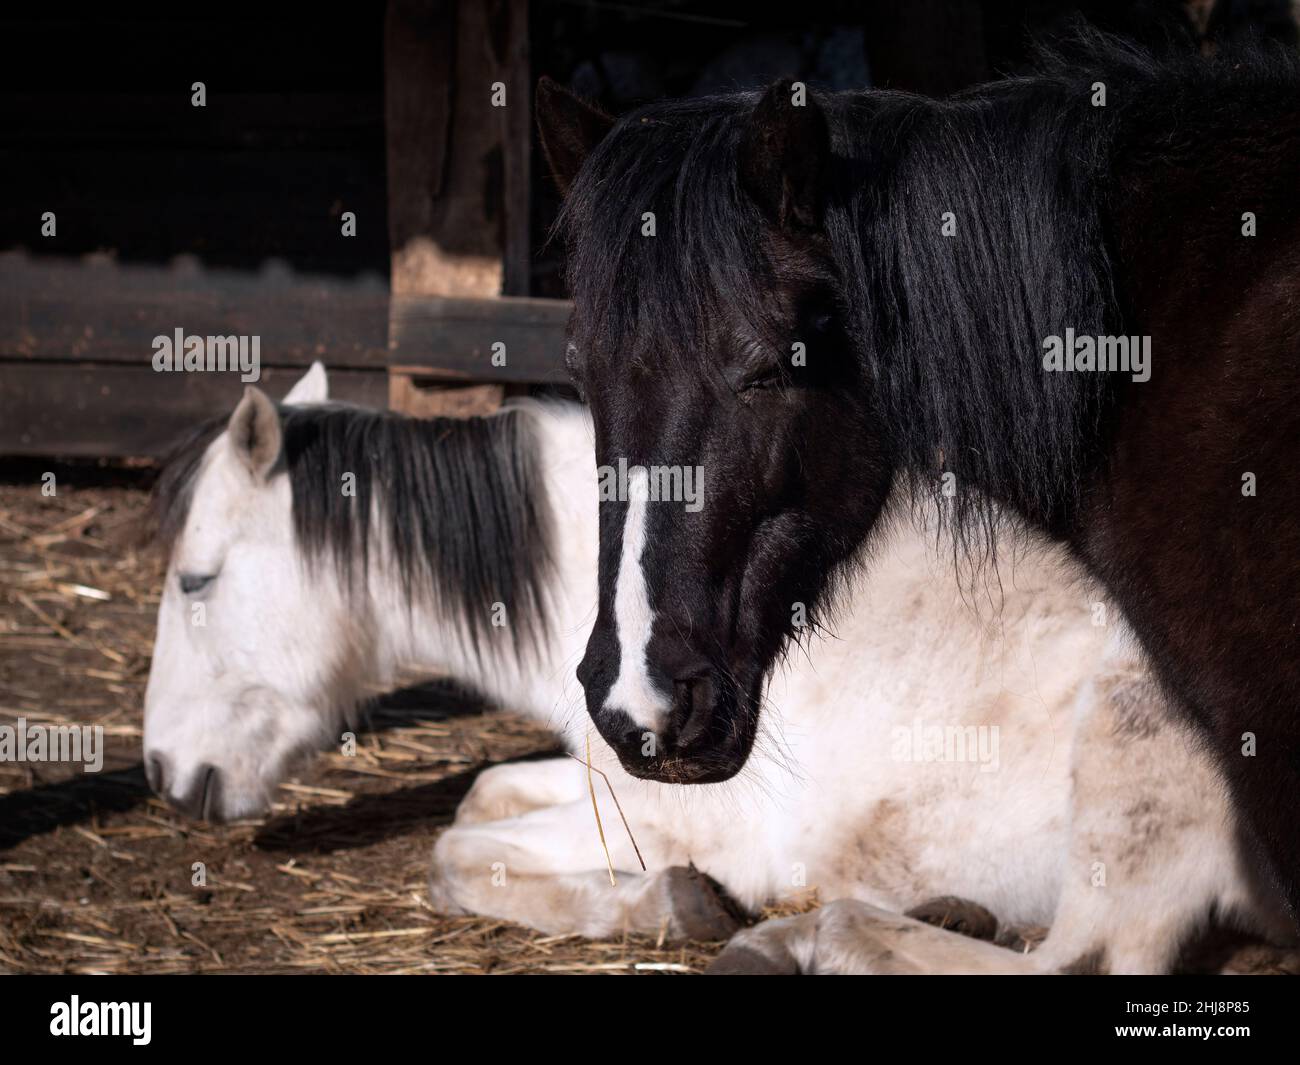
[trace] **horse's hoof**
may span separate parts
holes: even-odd
[[[787,958],[783,961],[772,958],[759,951],[743,945],[729,946],[711,962],[706,971],[706,975],[797,975],[797,968],[791,958]]]
[[[937,927],[976,939],[990,941],[994,940],[998,930],[998,921],[992,913],[982,906],[961,898],[946,896],[928,900],[905,912],[907,916]]]
[[[455,901],[450,884],[435,862],[430,868],[426,882],[427,904],[433,912],[446,916],[457,916],[470,914],[470,911]]]
[[[714,880],[692,867],[672,867],[666,870],[667,888],[674,934],[682,938],[696,940],[727,940],[742,927],[742,916],[736,906]]]

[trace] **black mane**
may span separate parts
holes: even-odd
[[[286,472],[290,479],[295,538],[309,566],[329,560],[351,595],[357,592],[373,549],[382,549],[395,564],[408,604],[423,597],[460,623],[471,651],[478,656],[486,643],[506,632],[515,655],[539,648],[546,631],[545,584],[550,564],[549,539],[528,416],[515,410],[488,417],[417,419],[334,404],[305,406],[279,406],[284,444],[273,476]],[[159,539],[169,550],[185,524],[196,476],[209,445],[226,428],[227,415],[202,424],[172,452],[155,486],[154,503]],[[492,626],[493,604],[505,607],[505,629]],[[355,476],[355,495],[343,495],[344,475]],[[371,543],[377,526],[382,543]]]
[[[827,115],[833,154],[825,221],[848,322],[889,432],[905,467],[934,482],[939,469],[953,472],[962,491],[940,509],[965,548],[990,546],[998,501],[1054,530],[1066,526],[1080,504],[1083,477],[1120,383],[1112,373],[1043,373],[1042,341],[1071,327],[1080,335],[1127,335],[1126,310],[1116,300],[1106,209],[1112,162],[1140,127],[1144,137],[1175,129],[1188,108],[1213,108],[1225,84],[1296,93],[1300,80],[1295,57],[1261,44],[1213,57],[1177,53],[1160,56],[1093,31],[1076,31],[1078,36],[1039,56],[1035,75],[996,82],[941,100],[883,91],[814,95]],[[754,236],[766,226],[760,212],[739,187],[737,153],[758,93],[655,102],[627,116],[595,147],[570,192],[559,226],[567,238],[578,350],[629,353],[707,378],[709,317],[735,313],[756,321],[774,289],[773,271]],[[641,237],[640,217],[655,211],[658,236]],[[955,215],[957,237],[940,235],[944,213]],[[1095,82],[1106,85],[1106,107],[1091,102]],[[639,317],[647,306],[662,316],[651,323]]]

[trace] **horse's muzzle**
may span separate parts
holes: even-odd
[[[174,782],[168,778],[173,775],[170,762],[165,755],[155,752],[146,755],[145,766],[146,777],[152,790],[175,809],[190,819],[219,823],[222,819],[222,781],[220,771],[206,762],[198,767],[189,785],[182,793],[172,793],[168,787]]]
[[[592,714],[600,733],[617,754],[624,769],[633,777],[675,784],[721,783],[737,774],[747,761],[757,732],[759,683],[740,684],[733,675],[710,670],[673,681],[672,705],[662,726],[656,731],[639,724],[621,709],[605,707]]]

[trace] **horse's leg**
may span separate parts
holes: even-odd
[[[1239,705],[1225,705],[1216,719],[1216,739],[1233,795],[1244,821],[1254,832],[1253,850],[1258,850],[1271,867],[1272,879],[1287,901],[1293,928],[1300,929],[1300,820],[1300,805],[1296,800],[1300,783],[1300,713],[1280,700],[1278,705],[1255,715]]]
[[[740,922],[709,879],[687,868],[669,866],[669,843],[652,830],[637,829],[637,842],[650,870],[643,873],[620,822],[605,809],[604,827],[618,881],[611,885],[590,802],[584,799],[499,821],[451,827],[435,843],[429,893],[435,908],[500,917],[550,933],[605,937],[631,932],[680,938],[716,940],[732,935]]]
[[[961,974],[1013,975],[1041,972],[1036,958],[853,900],[838,900],[807,914],[765,921],[734,936],[708,970],[717,974],[821,974],[900,975]]]
[[[1163,973],[1174,965],[1183,946],[1215,910],[1257,919],[1267,913],[1252,895],[1252,879],[1244,868],[1224,789],[1197,735],[1173,716],[1153,679],[1117,633],[1107,659],[1081,695],[1075,735],[1070,837],[1064,863],[1061,895],[1048,937],[1036,953],[1045,968],[1064,972]]]
[[[586,792],[585,770],[579,762],[567,757],[512,763],[493,766],[481,772],[456,810],[455,824],[459,826],[499,820],[517,816],[539,808],[557,805],[577,800]]]

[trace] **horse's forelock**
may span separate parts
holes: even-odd
[[[759,209],[739,188],[737,158],[744,125],[759,96],[749,93],[651,104],[627,116],[597,145],[566,199],[558,225],[568,243],[568,278],[576,306],[575,341],[583,351],[647,352],[664,363],[699,367],[711,324],[722,311],[755,320],[762,314],[771,272],[753,235],[762,223]],[[654,214],[655,236],[643,235],[646,212]]]
[[[225,428],[229,415],[213,416],[199,424],[173,446],[164,459],[150,498],[150,530],[153,539],[169,558],[174,551],[187,519],[193,496],[194,487],[209,447]]]

